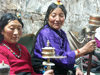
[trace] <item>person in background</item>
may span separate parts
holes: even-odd
[[[95,49],[94,54],[99,60],[100,62],[100,27],[98,27],[95,32],[97,32],[95,34],[96,46],[96,51]]]
[[[76,50],[71,50],[69,44],[68,40],[67,39],[66,34],[61,28],[63,25],[67,15],[67,12],[63,4],[58,0],[58,2],[50,4],[47,10],[44,21],[44,26],[40,29],[36,35],[36,41],[34,43],[33,50],[34,54],[33,59],[36,59],[32,61],[37,64],[33,65],[36,71],[36,72],[41,73],[41,69],[42,67],[41,65],[44,60],[47,60],[42,58],[42,48],[46,47],[47,45],[47,40],[51,41],[50,42],[50,46],[55,48],[55,55],[60,56],[67,56],[66,58],[60,59],[51,59],[51,62],[55,63],[55,66],[53,67],[55,75],[67,75],[68,70],[70,70],[74,69],[75,59],[95,50],[95,44],[96,44],[95,40],[92,40],[90,41],[81,48]],[[76,68],[76,74],[74,75],[83,75],[83,73],[79,70],[81,69]]]
[[[97,47],[100,48],[100,27],[98,27],[95,32],[96,32],[95,35],[95,39],[97,43]]]
[[[21,37],[22,33],[22,29],[24,25],[21,19],[22,18],[20,18],[15,15],[11,13],[7,13],[3,15],[0,20],[0,64],[3,60],[4,62],[4,63],[9,65],[10,67],[10,75],[16,75],[14,74],[19,75],[38,75],[40,74],[36,74],[33,70],[33,68],[31,62],[31,57],[28,51],[25,46],[24,46],[21,44],[17,43]],[[45,72],[44,75],[54,75],[53,72],[53,70],[49,70]]]

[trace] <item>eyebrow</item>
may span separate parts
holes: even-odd
[[[15,27],[15,25],[11,24],[13,25],[8,26],[11,27],[11,26]],[[22,25],[18,25],[18,27],[22,27]]]

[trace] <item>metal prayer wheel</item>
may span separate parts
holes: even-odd
[[[89,35],[91,36],[91,34],[96,34],[95,33],[96,27],[97,29],[100,25],[100,15],[91,15],[89,18],[89,23],[88,28],[85,29],[87,29],[86,32],[88,33],[92,33]]]
[[[91,15],[89,19],[89,26],[91,27],[92,31],[95,31],[97,27],[98,28],[100,25],[100,15]]]
[[[100,25],[100,15],[93,15],[91,16],[90,17],[89,24]]]
[[[43,48],[42,49],[42,56],[44,57],[48,57],[56,55],[55,54],[55,48],[51,47],[45,47]]]
[[[48,39],[47,43],[47,47],[42,48],[42,56],[43,58],[47,58],[47,63],[46,61],[42,62],[44,63],[42,64],[47,66],[47,70],[52,68],[50,67],[55,65],[55,64],[50,62],[50,58],[53,58],[55,55],[55,48],[51,47],[49,47],[49,43],[50,44]]]
[[[0,75],[10,75],[9,72],[10,72],[10,68],[9,65],[5,64],[3,60],[1,64],[0,62]]]
[[[56,56],[55,52],[55,48],[53,47],[49,47],[50,42],[49,41],[48,39],[47,42],[47,47],[42,48],[42,58],[46,58],[47,60],[48,61],[44,61],[42,64],[48,67],[47,68],[46,70],[51,69],[51,66],[55,66],[55,64],[51,62],[50,63],[50,59],[57,59],[66,58],[66,56]]]
[[[86,33],[89,33],[91,37],[91,39],[94,39],[95,38],[94,34],[95,36],[95,31],[99,26],[100,28],[100,15],[91,15],[89,19],[89,23],[88,27],[89,31]],[[91,66],[92,56],[93,52],[92,51],[89,55],[89,60],[87,72],[87,75],[90,75]]]

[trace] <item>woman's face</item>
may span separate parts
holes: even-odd
[[[22,26],[18,20],[15,20],[11,21],[5,26],[3,31],[2,32],[3,37],[4,35],[4,40],[10,43],[17,43],[19,40],[22,34]]]
[[[54,9],[50,14],[48,20],[48,22],[51,28],[58,30],[61,28],[64,23],[65,19],[65,17],[64,13],[61,8],[57,7],[59,8]]]

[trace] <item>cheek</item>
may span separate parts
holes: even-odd
[[[8,30],[3,33],[9,36],[13,34],[13,32],[9,30]]]
[[[48,23],[52,23],[56,20],[54,18],[50,17],[48,21],[50,22]]]
[[[65,20],[65,19],[66,18],[62,18],[61,20],[63,24]]]
[[[19,31],[19,36],[22,36],[22,31]]]
[[[10,40],[13,34],[11,31],[6,31],[8,32],[4,32],[3,35],[5,40],[9,39]]]
[[[22,31],[18,34],[21,36],[22,35]]]

